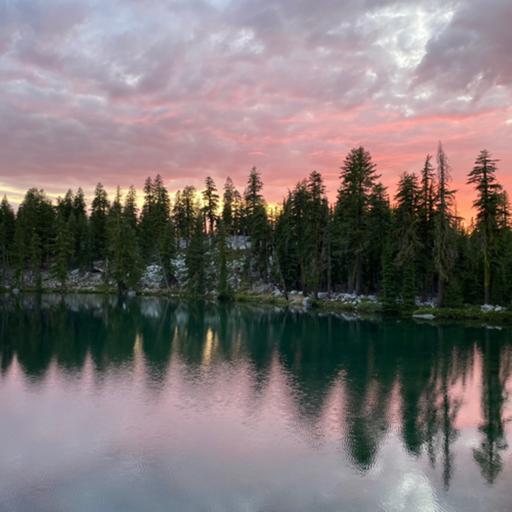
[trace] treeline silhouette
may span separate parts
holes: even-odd
[[[200,193],[190,186],[178,191],[173,202],[160,175],[145,181],[143,206],[139,211],[135,189],[131,187],[123,198],[120,189],[111,201],[100,182],[88,209],[82,190],[70,191],[54,205],[41,189],[29,189],[16,214],[5,197],[0,206],[0,266],[4,285],[41,288],[42,271],[50,272],[65,289],[70,269],[92,270],[98,261],[104,262],[105,279],[115,284],[121,291],[136,288],[147,265],[158,264],[163,272],[162,287],[177,287],[176,259],[184,258],[188,277],[186,286],[189,292],[199,294],[214,290],[223,298],[233,297],[233,266],[242,276],[242,284],[249,288],[257,282],[272,283],[283,291],[298,290],[315,297],[321,292],[379,293],[385,309],[414,308],[416,297],[435,298],[439,306],[490,303],[509,304],[512,296],[512,232],[510,224],[508,196],[496,179],[497,161],[485,150],[481,151],[468,175],[468,183],[475,187],[474,220],[470,226],[464,226],[455,210],[455,194],[450,185],[450,169],[447,157],[440,143],[435,160],[428,154],[420,172],[404,173],[400,178],[395,196],[390,199],[370,155],[363,147],[353,148],[347,155],[341,168],[339,189],[335,203],[329,204],[321,173],[314,171],[291,190],[278,208],[270,210],[262,194],[263,183],[257,168],[251,170],[244,193],[240,193],[228,177],[221,195],[211,177],[206,178],[205,189]],[[233,237],[247,237],[249,243],[243,252],[233,244]]]
[[[475,375],[480,375],[479,395],[469,394],[469,400],[480,400],[482,422],[479,428],[479,443],[471,455],[486,482],[493,483],[499,475],[509,454],[505,430],[507,387],[512,377],[512,342],[509,331],[455,326],[422,325],[413,322],[345,320],[333,315],[315,315],[250,306],[196,302],[180,303],[155,298],[129,299],[102,296],[38,296],[4,297],[0,314],[0,375],[7,375],[15,360],[33,387],[43,383],[51,365],[56,363],[64,378],[74,379],[90,368],[99,387],[110,371],[131,372],[138,358],[142,358],[146,383],[156,394],[168,383],[170,362],[180,362],[175,368],[190,385],[211,377],[204,368],[225,373],[227,361],[231,367],[242,364],[248,369],[251,385],[250,400],[257,402],[267,396],[272,374],[278,371],[283,377],[293,402],[294,414],[306,428],[322,437],[322,417],[336,385],[342,387],[343,405],[339,420],[344,450],[358,471],[365,472],[373,466],[384,437],[397,425],[405,451],[416,457],[426,457],[441,473],[445,488],[449,487],[455,468],[454,443],[458,437],[457,422],[464,391]]]

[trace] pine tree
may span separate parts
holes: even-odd
[[[28,190],[18,210],[16,221],[16,225],[18,232],[18,245],[20,251],[26,252],[26,248],[31,246],[34,231],[39,239],[40,261],[41,266],[48,264],[50,257],[55,234],[55,210],[51,202],[47,197],[43,190],[33,188]],[[23,244],[25,248],[21,247]]]
[[[363,268],[364,256],[370,242],[368,234],[368,224],[369,200],[379,177],[376,173],[376,166],[372,161],[370,153],[362,147],[358,147],[351,150],[347,156],[341,169],[341,185],[338,192],[335,214],[338,254],[347,261],[348,280],[347,280],[349,292],[361,293],[364,283]]]
[[[125,220],[135,232],[138,230],[138,217],[137,194],[135,188],[132,186],[130,186],[126,195],[124,203],[123,212],[123,216]]]
[[[435,192],[435,172],[432,162],[432,156],[428,154],[421,172],[420,193],[418,203],[418,239],[420,255],[418,259],[418,270],[417,274],[421,287],[422,296],[425,300],[427,296],[432,296],[434,285],[434,263],[435,215],[435,205],[436,201]]]
[[[74,226],[72,232],[74,241],[73,256],[73,264],[83,269],[92,265],[92,249],[90,245],[90,230],[86,204],[84,193],[82,189],[79,187],[75,195],[74,195],[72,215],[74,219]]]
[[[162,177],[158,174],[153,181],[149,177],[146,181],[145,190],[145,200],[142,212],[140,227],[141,236],[144,258],[147,263],[157,263],[162,268],[166,285],[169,286],[173,278],[173,274],[172,259],[175,254],[175,249],[174,228],[171,218],[171,203],[168,191],[164,185]],[[133,213],[129,215],[132,226],[134,222]],[[181,200],[179,192],[177,196],[177,201]],[[133,210],[133,206],[129,206],[129,210]]]
[[[123,293],[127,290],[136,286],[141,276],[142,270],[142,260],[140,254],[135,230],[129,220],[129,216],[123,209],[121,205],[121,195],[118,188],[116,196],[108,214],[107,225],[107,269],[108,275],[115,281],[119,294]]]
[[[205,181],[205,189],[203,192],[204,212],[207,222],[208,227],[208,231],[211,235],[214,233],[215,225],[217,221],[217,213],[219,202],[219,197],[215,183],[213,179],[209,175]]]
[[[418,217],[420,190],[417,177],[414,173],[404,173],[401,177],[398,185],[398,189],[395,199],[397,204],[395,210],[397,247],[396,264],[399,271],[402,276],[402,303],[404,308],[409,309],[413,308],[415,304],[416,293],[415,270],[419,250],[418,231],[418,227],[419,221]]]
[[[15,232],[15,224],[16,220],[14,212],[5,195],[0,204],[0,268],[2,285],[6,284],[7,273],[11,265]]]
[[[497,160],[493,159],[488,151],[484,149],[480,153],[471,172],[468,176],[468,183],[475,186],[478,196],[473,205],[477,212],[475,229],[480,236],[481,245],[480,250],[483,260],[483,272],[484,302],[489,305],[491,298],[492,268],[496,261],[499,235],[499,211],[502,191],[502,187],[496,180]]]
[[[391,231],[392,217],[390,204],[386,189],[381,183],[377,183],[373,188],[368,201],[368,215],[367,224],[369,244],[365,254],[365,267],[364,271],[367,278],[367,285],[370,290],[379,291],[380,284],[382,279],[382,255],[388,239],[391,235]]]
[[[251,251],[249,267],[260,277],[266,278],[268,273],[268,253],[269,229],[268,220],[266,210],[266,204],[262,194],[263,184],[260,174],[254,166],[250,172],[246,189],[244,195],[246,232],[250,239]]]
[[[98,183],[96,187],[94,197],[91,206],[91,214],[90,218],[91,232],[91,242],[92,258],[102,260],[106,258],[106,241],[107,237],[106,228],[109,206],[108,196],[102,184]]]
[[[306,188],[308,195],[307,215],[305,229],[305,238],[303,242],[307,245],[306,252],[307,256],[305,274],[305,282],[307,291],[311,292],[316,298],[324,279],[326,268],[326,248],[327,232],[329,220],[329,208],[327,198],[325,194],[325,188],[321,174],[314,170],[309,176],[306,184]]]
[[[196,189],[192,186],[187,186],[182,191],[178,191],[176,195],[176,199],[173,210],[173,218],[176,231],[179,242],[183,241],[183,245],[187,248],[193,233],[198,209],[196,198]]]
[[[234,186],[233,182],[229,176],[226,180],[224,187],[223,199],[222,220],[227,236],[235,234],[234,226],[235,222],[235,204],[236,196],[237,192]]]
[[[456,256],[456,247],[454,243],[454,236],[453,225],[455,218],[453,212],[453,203],[454,191],[449,189],[450,175],[448,161],[445,153],[441,144],[439,142],[437,157],[438,168],[437,169],[437,186],[435,218],[434,260],[438,278],[437,293],[437,303],[439,307],[443,307],[445,300],[445,293],[446,283],[449,278]]]

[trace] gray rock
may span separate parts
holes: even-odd
[[[435,315],[430,313],[426,313],[422,314],[415,314],[414,313],[413,318],[417,319],[428,320],[433,320],[435,319]]]

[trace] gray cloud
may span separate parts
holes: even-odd
[[[147,173],[162,172],[176,187],[187,181],[198,183],[208,173],[224,178],[229,173],[241,184],[248,168],[254,164],[270,170],[269,186],[275,197],[282,193],[282,187],[314,167],[324,167],[334,179],[341,154],[352,144],[365,143],[379,151],[383,162],[391,161],[389,151],[401,151],[407,164],[429,149],[423,145],[440,138],[450,122],[439,123],[436,116],[468,117],[503,108],[510,99],[511,62],[506,50],[512,46],[506,23],[510,7],[505,0],[464,2],[359,0],[230,0],[9,0],[0,4],[0,180],[0,189],[40,184],[58,190],[80,181],[90,187],[100,179],[111,185],[140,184]]]

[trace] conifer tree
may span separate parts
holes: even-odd
[[[132,229],[136,232],[138,228],[138,217],[137,194],[135,188],[132,186],[130,186],[126,195],[124,203],[123,212],[123,216],[126,222],[130,225]]]
[[[493,159],[488,151],[484,149],[480,153],[471,172],[468,176],[468,184],[474,185],[477,192],[477,199],[472,203],[477,212],[475,229],[480,239],[480,250],[483,261],[483,277],[484,299],[485,304],[489,304],[491,300],[492,269],[496,262],[499,236],[499,212],[502,199],[502,187],[496,180],[497,160]]]
[[[226,234],[227,236],[235,234],[234,230],[235,216],[235,210],[236,190],[232,180],[229,176],[226,180],[224,187],[223,199],[222,220]]]
[[[250,268],[260,277],[267,278],[268,270],[268,254],[269,228],[266,210],[266,204],[262,194],[263,184],[260,174],[254,166],[250,172],[246,189],[244,194],[245,212],[246,232],[250,239],[251,247],[251,255]]]
[[[165,282],[168,287],[173,277],[172,259],[175,253],[174,229],[171,218],[171,203],[169,195],[161,176],[157,175],[154,180],[147,178],[145,188],[145,200],[142,212],[140,227],[144,258],[147,263],[156,263],[160,265],[164,273]],[[125,208],[125,216],[129,217],[132,227],[136,218],[136,211],[134,216],[132,203],[126,203]]]
[[[377,183],[373,188],[369,198],[368,205],[369,210],[367,219],[369,244],[365,254],[365,265],[364,270],[366,277],[367,285],[370,290],[379,291],[380,285],[382,278],[382,257],[384,249],[388,239],[391,235],[391,231],[392,217],[390,204],[386,189],[381,183]]]
[[[432,157],[429,153],[425,159],[424,165],[421,171],[420,190],[418,205],[418,239],[420,255],[418,259],[418,271],[417,273],[421,286],[422,295],[424,299],[433,292],[434,284],[434,266],[433,262],[434,258],[435,220],[435,205],[436,201],[435,192],[435,172],[432,162]]]
[[[72,231],[74,241],[73,256],[73,264],[81,268],[84,268],[91,265],[92,261],[92,249],[90,245],[90,236],[89,221],[87,215],[87,210],[85,198],[82,188],[78,188],[73,200],[73,204],[72,215],[74,224]]]
[[[173,210],[173,218],[178,240],[183,242],[187,248],[194,231],[195,223],[198,210],[196,199],[196,189],[192,186],[187,186],[182,191],[178,191],[176,195],[176,199]]]
[[[91,232],[91,242],[92,258],[104,260],[106,256],[106,242],[107,236],[106,229],[107,219],[109,211],[109,206],[108,196],[102,184],[98,183],[96,187],[93,200],[91,206],[91,214],[90,218]]]
[[[107,267],[108,275],[116,282],[118,293],[122,294],[127,290],[136,286],[141,276],[142,270],[142,264],[135,230],[129,220],[128,212],[123,211],[121,204],[121,196],[119,188],[108,214],[107,225],[107,251],[108,263]]]
[[[455,219],[453,212],[453,203],[454,191],[449,188],[450,176],[449,167],[447,157],[441,144],[439,142],[437,157],[437,185],[435,219],[434,260],[437,273],[437,303],[439,307],[443,306],[445,302],[446,283],[450,276],[456,256],[456,247],[454,241],[454,235],[453,224]]]
[[[205,181],[205,189],[203,192],[204,213],[207,221],[208,229],[209,234],[212,235],[214,233],[215,225],[217,221],[217,213],[219,202],[219,197],[215,183],[213,179],[209,175]]]
[[[395,199],[397,204],[395,212],[397,235],[397,253],[396,260],[397,266],[402,276],[402,302],[405,307],[410,308],[414,306],[416,294],[415,273],[415,268],[419,250],[418,231],[418,207],[420,192],[417,176],[413,173],[404,173],[401,177],[398,185],[398,189]]]
[[[12,255],[14,242],[15,226],[15,214],[5,195],[0,204],[0,263],[1,281],[2,285],[6,284],[7,273],[12,262]]]
[[[326,248],[327,232],[329,220],[329,208],[327,198],[325,194],[325,188],[321,174],[314,170],[309,176],[306,184],[306,188],[308,195],[307,214],[306,218],[305,235],[303,242],[307,246],[306,251],[307,256],[306,265],[306,278],[305,280],[307,291],[312,293],[316,298],[322,284],[326,269]]]
[[[379,177],[376,173],[376,167],[371,158],[371,154],[362,147],[358,147],[351,150],[347,156],[341,169],[341,183],[338,193],[335,214],[335,221],[337,233],[336,242],[339,255],[348,262],[347,266],[348,276],[347,282],[349,291],[357,294],[361,293],[363,286],[363,264],[365,252],[370,242],[368,234],[368,224],[369,200]]]

